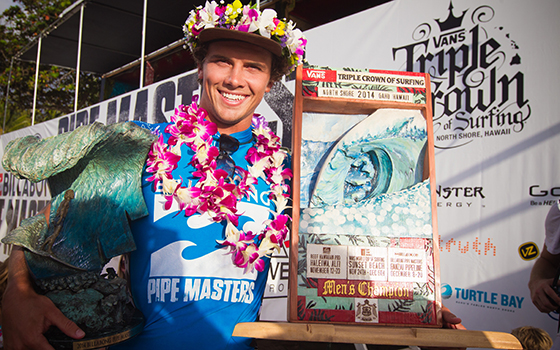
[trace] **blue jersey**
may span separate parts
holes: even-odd
[[[155,191],[153,184],[145,179],[153,174],[143,172],[143,193],[149,212],[148,216],[132,222],[131,226],[137,248],[131,255],[130,272],[133,296],[136,304],[146,318],[145,328],[139,336],[110,349],[157,349],[165,347],[173,349],[250,349],[251,339],[231,337],[236,323],[256,321],[266,283],[269,260],[263,273],[255,271],[244,274],[244,270],[233,265],[231,255],[215,241],[224,239],[225,223],[214,223],[205,215],[196,214],[188,217],[178,211],[178,205],[166,211],[163,207],[165,200],[161,190],[161,183]],[[270,217],[271,202],[268,197],[269,186],[260,178],[255,192],[238,203],[238,210],[244,214],[240,218],[238,227],[245,231],[260,232],[263,227],[262,222]],[[251,128],[232,135],[240,141],[240,148],[231,156],[237,165],[247,169],[247,162],[244,158],[249,148],[253,146]],[[176,179],[182,178],[185,183],[198,181],[191,175],[193,168],[189,165],[193,152],[184,144],[181,150],[183,156],[172,176]],[[162,131],[168,124],[151,125],[139,123],[140,125],[163,133],[165,140],[170,136]]]

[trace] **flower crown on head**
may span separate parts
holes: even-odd
[[[225,5],[222,0],[219,6],[215,1],[207,2],[204,7],[200,6],[192,10],[183,27],[186,42],[192,52],[199,43],[199,35],[204,29],[213,28],[221,28],[259,35],[277,42],[282,47],[282,57],[288,61],[289,72],[293,71],[296,66],[302,62],[307,41],[301,30],[297,29],[292,21],[281,20],[277,18],[277,13],[272,9],[265,9],[261,12],[257,9],[257,5],[243,5],[240,0],[236,0],[232,3]]]

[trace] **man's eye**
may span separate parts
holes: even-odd
[[[212,62],[215,64],[223,66],[228,65],[229,65],[229,62],[227,60],[223,59],[217,59]]]
[[[250,65],[246,67],[251,70],[262,71],[262,67],[255,65]]]

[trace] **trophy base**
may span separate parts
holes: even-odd
[[[144,326],[144,318],[142,314],[139,310],[135,310],[134,314],[128,325],[121,329],[116,331],[102,333],[91,336],[86,335],[83,339],[73,339],[67,336],[63,339],[58,337],[47,337],[50,344],[57,350],[65,350],[69,349],[76,350],[81,350],[96,349],[114,345],[134,337],[140,333]]]

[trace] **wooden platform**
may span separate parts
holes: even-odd
[[[518,340],[512,335],[508,333],[466,330],[459,330],[432,328],[416,328],[384,326],[373,327],[369,326],[342,325],[276,322],[253,322],[251,323],[238,323],[234,330],[233,336],[280,340],[318,342],[390,345],[417,346],[478,348],[513,349],[523,349]]]

